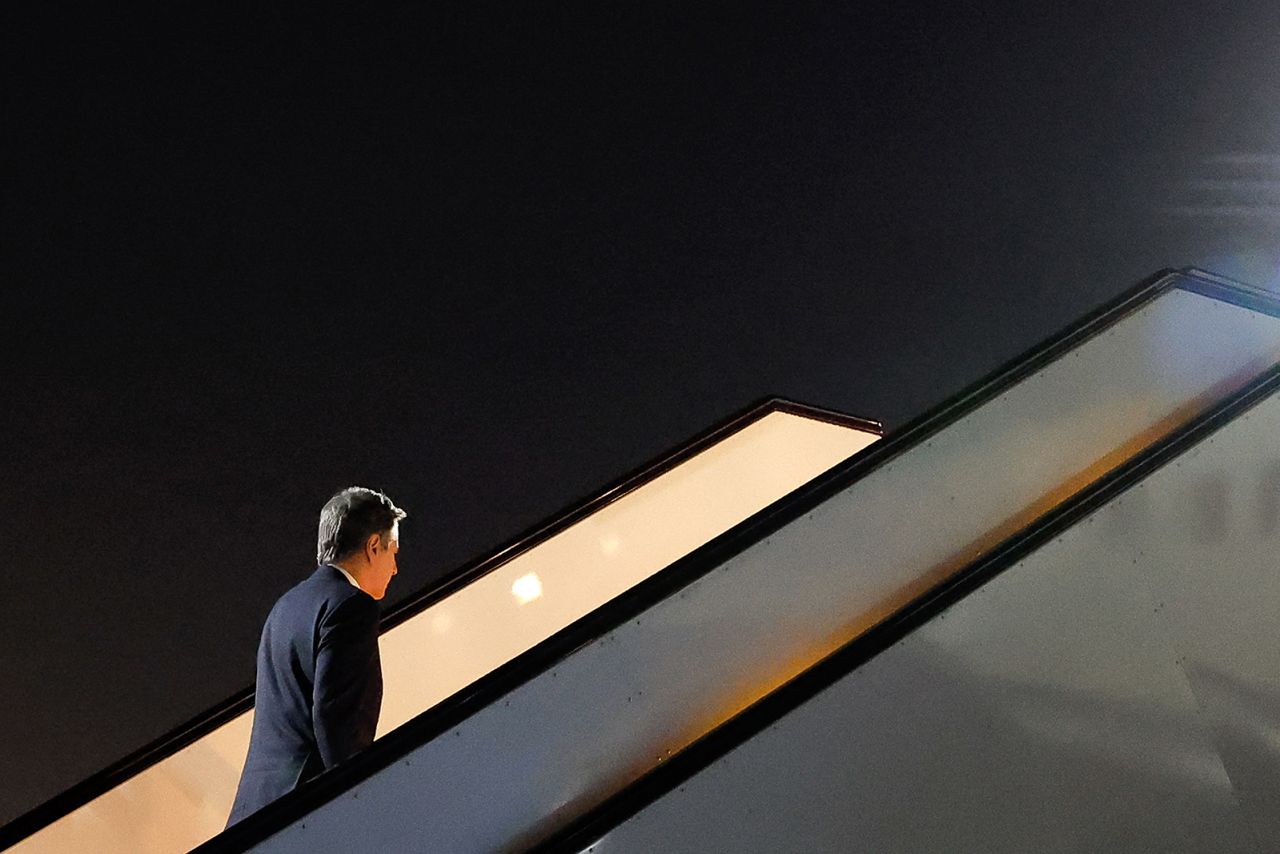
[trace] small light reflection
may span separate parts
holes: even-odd
[[[452,628],[453,622],[452,616],[444,612],[433,617],[431,624],[432,630],[437,634],[442,634],[446,633]]]
[[[600,544],[602,552],[605,556],[613,556],[619,551],[621,543],[617,534],[610,534],[600,539]]]
[[[542,597],[542,583],[536,573],[528,573],[515,581],[512,586],[512,592],[521,605]]]

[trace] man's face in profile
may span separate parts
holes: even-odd
[[[398,523],[396,523],[385,536],[380,539],[370,563],[370,572],[368,578],[369,588],[368,592],[377,600],[384,598],[389,581],[398,571],[396,556],[399,550],[398,533]]]

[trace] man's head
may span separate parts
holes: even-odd
[[[385,494],[361,487],[350,487],[337,493],[325,504],[320,517],[317,552],[318,564],[339,564],[355,578],[360,587],[376,599],[383,599],[390,578],[397,573],[396,556],[399,548],[398,535],[398,522],[407,516]]]

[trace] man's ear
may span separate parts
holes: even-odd
[[[366,557],[371,560],[376,555],[381,543],[380,534],[374,533],[366,540],[364,549]]]

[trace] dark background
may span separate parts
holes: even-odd
[[[312,568],[316,512],[332,490],[354,483],[383,488],[410,511],[392,603],[759,397],[775,393],[883,420],[891,430],[1160,267],[1194,264],[1265,287],[1280,287],[1280,11],[1277,4],[1111,4],[1073,9],[1015,2],[936,9],[933,5],[529,4],[527,8],[350,6],[343,17],[321,18],[311,7],[179,12],[44,7],[44,20],[3,15],[2,207],[0,473],[0,821],[8,820],[251,682],[259,626],[275,597]]]

